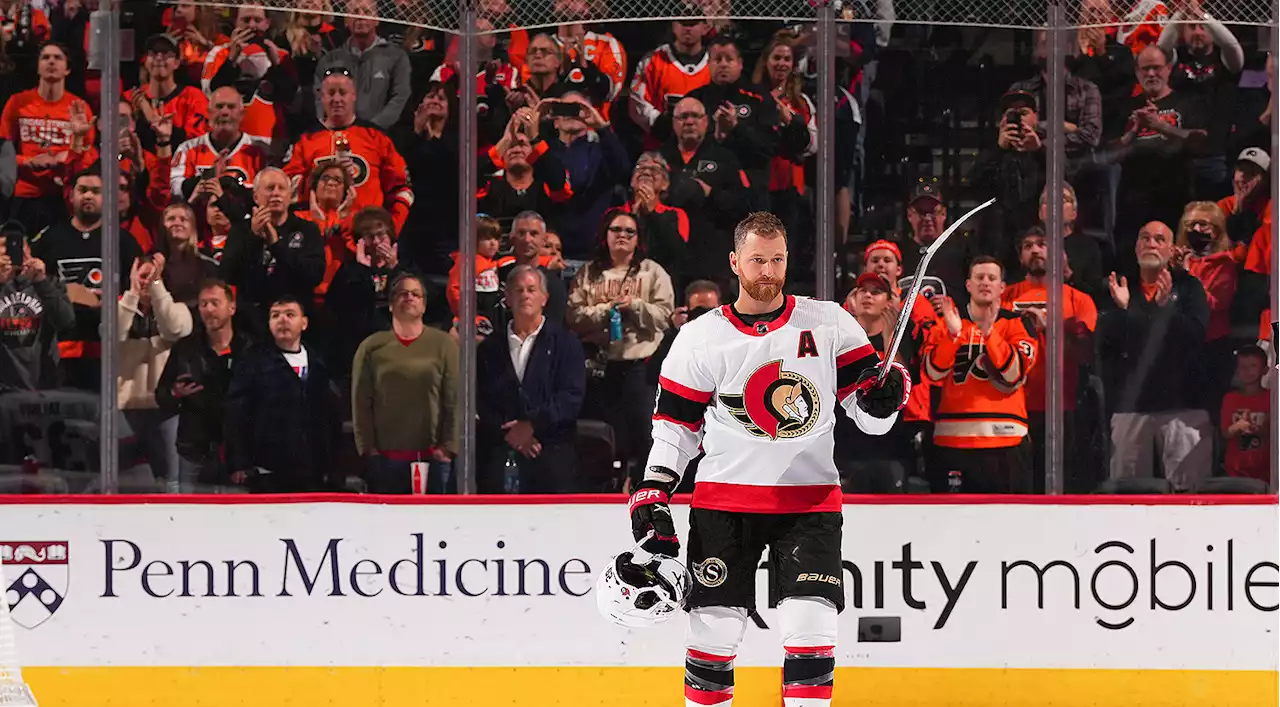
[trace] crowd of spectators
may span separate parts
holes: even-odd
[[[367,0],[299,2],[294,11],[161,4],[123,13],[138,40],[118,106],[102,106],[100,78],[85,67],[87,7],[81,0],[0,2],[0,243],[0,412],[12,430],[3,463],[60,466],[68,433],[38,401],[98,391],[103,346],[113,346],[129,459],[146,468],[146,483],[174,490],[456,492],[460,417],[458,324],[463,279],[474,279],[477,302],[477,487],[482,493],[624,491],[637,479],[646,456],[657,371],[681,325],[737,297],[728,259],[734,225],[751,211],[772,210],[789,227],[789,293],[812,295],[815,258],[836,257],[843,303],[883,352],[900,316],[912,321],[900,358],[915,379],[911,402],[887,437],[869,439],[844,420],[836,428],[836,455],[847,491],[1044,492],[1047,261],[1059,242],[1065,259],[1063,370],[1066,490],[1080,493],[1146,478],[1154,490],[1199,491],[1219,475],[1270,482],[1269,391],[1274,375],[1271,257],[1271,97],[1276,69],[1253,34],[1224,26],[1195,0],[1146,0],[1134,8],[1083,0],[1080,21],[1117,23],[1074,33],[1063,76],[1049,76],[1045,33],[997,33],[981,43],[939,29],[866,22],[840,26],[834,155],[837,254],[814,250],[817,136],[812,26],[700,19],[618,24],[587,22],[587,3],[555,0],[556,27],[482,35],[476,65],[459,66],[451,37],[397,23],[399,10]],[[949,90],[989,98],[974,115],[980,133],[959,170],[891,156],[911,120],[890,110],[912,100],[901,60],[920,44],[957,50],[945,63],[999,63],[982,84]],[[1066,190],[1046,192],[1046,86],[1065,81]],[[966,205],[994,196],[999,201],[938,253],[911,312],[899,311],[922,254]],[[459,80],[477,81],[477,152],[463,155],[458,142]],[[101,340],[102,282],[118,279],[118,340]],[[101,160],[120,164],[120,213],[102,214]],[[121,115],[120,155],[100,155],[97,116],[110,109]],[[102,271],[102,220],[120,219],[119,273]],[[458,233],[458,189],[477,190],[476,232]],[[1065,232],[1047,233],[1047,200],[1063,199]],[[476,238],[475,272],[461,271],[461,239]],[[459,159],[476,159],[478,183],[457,184]],[[855,3],[851,19],[892,16]]]

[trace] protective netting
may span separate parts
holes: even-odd
[[[816,18],[818,1],[802,0],[472,0],[480,33],[549,27],[572,22],[606,22],[677,19],[702,17],[747,20],[807,21]],[[837,21],[1027,28],[1042,28],[1048,24],[1049,2],[1039,0],[832,0]],[[1070,27],[1120,26],[1122,31],[1153,22],[1197,22],[1202,12],[1233,25],[1274,25],[1274,0],[1121,0],[1063,0],[1063,23]],[[451,32],[459,31],[462,4],[457,0],[263,0],[255,4],[282,11],[318,12],[347,18],[377,16],[380,20]],[[200,2],[196,3],[230,8],[249,3],[225,2]]]

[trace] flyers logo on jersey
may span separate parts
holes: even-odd
[[[796,373],[782,370],[782,360],[776,360],[765,364],[755,370],[747,380],[742,395],[720,394],[719,399],[726,408],[751,434],[773,440],[803,436],[811,430],[819,417],[819,397],[813,383]]]
[[[367,161],[363,156],[349,152],[346,156],[350,163],[349,170],[353,180],[353,186],[358,187],[362,186],[369,178],[371,170]],[[341,159],[338,155],[329,155],[331,156],[318,157],[315,161],[316,168],[324,164]]]

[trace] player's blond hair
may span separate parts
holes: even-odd
[[[734,251],[740,250],[749,235],[754,234],[762,238],[771,239],[780,237],[786,240],[787,236],[785,227],[778,217],[767,211],[758,211],[750,214],[735,227],[734,234]]]

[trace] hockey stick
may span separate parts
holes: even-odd
[[[877,387],[883,385],[891,366],[887,365],[894,360],[911,320],[910,316],[922,285],[923,278],[932,259],[949,237],[967,220],[978,212],[995,203],[996,199],[992,198],[969,211],[949,226],[928,248],[919,264],[907,297],[903,298],[894,334],[884,358],[884,362],[876,382]]]

